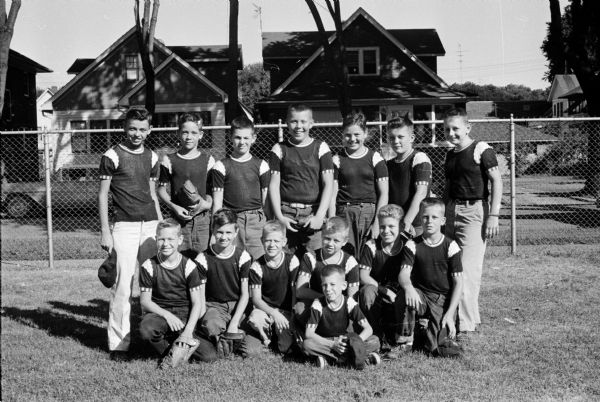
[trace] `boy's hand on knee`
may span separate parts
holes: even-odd
[[[178,317],[171,313],[167,311],[166,311],[163,317],[166,320],[169,327],[172,331],[179,331],[183,329],[185,325]]]
[[[285,316],[280,312],[278,311],[274,311],[271,315],[272,321],[279,332],[289,328],[289,322]]]
[[[496,216],[488,216],[486,223],[486,238],[489,239],[493,238],[495,236],[499,233],[499,218]]]
[[[315,230],[320,230],[323,226],[324,222],[324,218],[313,215],[310,215],[306,220],[303,226]]]
[[[443,317],[441,324],[442,328],[447,327],[448,329],[448,334],[449,338],[453,339],[456,335],[456,329],[454,319],[451,315],[447,314],[446,313]]]
[[[418,311],[420,307],[423,303],[418,293],[415,288],[411,286],[411,287],[406,290],[405,293],[405,300],[407,305],[412,308]]]

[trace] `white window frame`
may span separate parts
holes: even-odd
[[[380,71],[380,47],[347,47],[345,51],[358,51],[358,61],[359,73],[355,74],[349,73],[350,76],[375,76],[379,75]],[[376,72],[372,73],[364,74],[364,51],[370,51],[375,49],[376,55]]]
[[[125,81],[128,82],[138,82],[141,78],[140,69],[141,61],[139,55],[135,53],[129,53],[124,55],[124,61],[123,59],[124,67],[124,71]],[[128,71],[133,71],[134,69],[132,68],[128,68],[127,63],[128,56],[129,57],[135,57],[136,59],[136,65],[135,70],[137,75],[137,79],[129,79],[128,76]]]

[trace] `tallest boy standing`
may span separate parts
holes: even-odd
[[[101,226],[101,247],[110,253],[114,248],[116,252],[117,278],[110,292],[108,327],[108,346],[113,360],[124,360],[130,344],[130,316],[131,306],[130,301],[134,274],[137,262],[145,260],[156,253],[155,233],[158,220],[162,218],[156,194],[155,185],[159,171],[158,157],[156,153],[144,147],[144,142],[151,129],[151,116],[146,109],[131,109],[126,113],[124,125],[125,138],[123,142],[109,149],[101,158],[100,167],[99,211]],[[113,196],[114,218],[114,226],[111,234],[108,215],[108,197],[109,189]]]

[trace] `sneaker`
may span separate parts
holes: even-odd
[[[314,361],[315,366],[319,368],[319,369],[323,369],[328,366],[326,359],[322,356],[317,356]]]
[[[377,365],[381,364],[381,358],[378,353],[373,352],[369,354],[367,358],[367,363],[371,365]]]
[[[129,360],[128,352],[126,351],[121,351],[115,350],[110,352],[109,358],[111,361],[120,362],[124,362]]]
[[[163,370],[171,368],[173,364],[173,360],[172,353],[170,352],[163,357],[159,363],[158,368],[161,370]]]
[[[381,356],[382,360],[396,360],[400,358],[400,354],[398,348],[394,348],[384,352]]]

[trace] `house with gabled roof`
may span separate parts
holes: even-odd
[[[353,101],[353,107],[362,111],[369,120],[385,120],[396,114],[409,112],[416,120],[432,120],[452,105],[463,106],[469,99],[465,94],[451,90],[437,72],[437,58],[445,54],[445,50],[435,29],[386,29],[362,8],[358,8],[343,24],[343,38],[346,49],[346,60],[350,77],[350,91]],[[261,120],[265,122],[272,122],[285,117],[285,111],[289,104],[301,102],[313,107],[315,120],[320,122],[339,121],[341,117],[338,112],[336,89],[329,72],[330,68],[324,57],[324,50],[320,44],[318,31],[304,32],[263,32],[263,67],[271,72],[272,95],[258,102]],[[337,40],[336,32],[328,32],[330,44]]]
[[[575,117],[587,116],[587,103],[580,85],[575,74],[557,74],[554,78],[548,96],[548,101],[552,103],[552,117],[564,117],[568,116]]]
[[[145,79],[139,53],[135,28],[131,28],[95,59],[76,59],[67,72],[76,75],[49,100],[52,106],[52,129],[75,130],[121,128],[124,111],[131,106],[143,106],[145,102]],[[153,56],[155,71],[155,97],[156,105],[153,121],[153,127],[176,127],[178,114],[185,112],[195,112],[201,115],[205,125],[224,125],[227,95],[222,88],[226,81],[225,74],[229,60],[226,46],[167,46],[161,41],[155,38]],[[108,133],[101,135],[83,132],[73,133],[66,132],[58,138],[52,149],[60,150],[60,155],[55,155],[55,167],[69,163],[95,163],[100,153],[119,141],[120,134]],[[224,132],[206,131],[200,147],[214,149],[217,157],[225,152]],[[172,132],[161,132],[156,130],[147,138],[148,145],[153,148],[174,146],[176,141]],[[241,49],[238,64],[242,69]]]

